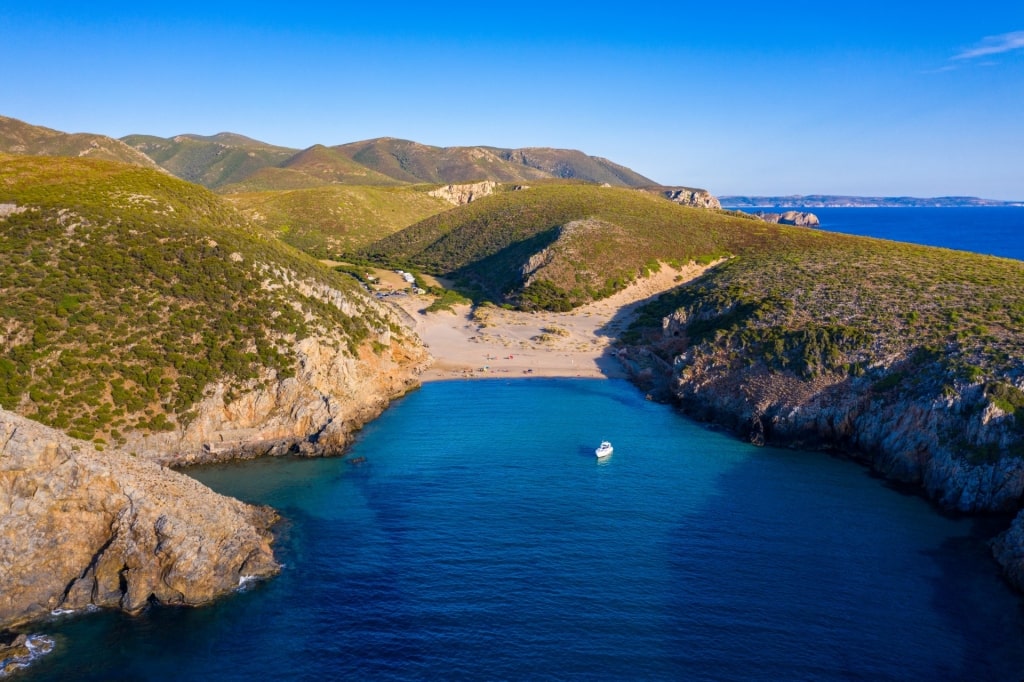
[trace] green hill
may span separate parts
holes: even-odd
[[[363,249],[361,255],[377,261],[410,267],[461,280],[466,287],[481,289],[488,298],[528,307],[567,309],[611,294],[662,261],[682,263],[693,261],[706,262],[754,245],[761,240],[785,238],[786,233],[775,226],[724,213],[685,207],[642,191],[582,184],[544,183],[524,190],[500,192],[427,219]]]
[[[394,138],[378,138],[332,147],[339,153],[366,167],[392,178],[408,183],[463,183],[487,180],[502,182],[525,182],[543,179],[572,179],[599,184],[606,183],[615,186],[649,186],[655,183],[629,169],[598,157],[587,156],[580,151],[543,148],[505,149],[490,147],[436,147]]]
[[[119,442],[127,432],[151,432],[179,428],[193,418],[192,410],[214,381],[232,388],[268,375],[286,378],[296,373],[296,342],[313,335],[361,357],[380,348],[376,343],[380,330],[400,331],[381,316],[352,279],[330,271],[255,227],[225,201],[210,191],[157,172],[115,163],[77,159],[0,155],[0,326],[0,405],[80,438]],[[324,297],[345,298],[344,303],[327,304]]]
[[[751,249],[646,307],[639,322],[623,338],[640,381],[654,391],[662,375],[663,389],[691,415],[723,424],[756,442],[845,450],[865,458],[887,477],[923,486],[942,506],[963,511],[1016,509],[1024,488],[1024,262],[955,251],[795,228],[788,239],[773,239]]]
[[[638,187],[655,185],[652,181],[625,167],[602,158],[589,156],[579,151],[545,148],[506,149],[490,147],[436,147],[394,138],[380,138],[330,147],[318,144],[301,151],[266,144],[236,134],[222,133],[214,136],[182,135],[170,138],[141,135],[126,136],[123,141],[178,177],[224,192],[275,190],[308,188],[331,184],[380,185],[465,183],[486,180],[501,182],[527,182],[554,179],[569,179],[599,184]]]
[[[278,166],[294,156],[297,150],[271,145],[231,133],[221,133],[213,136],[183,135],[167,138],[145,135],[130,135],[122,138],[123,142],[149,157],[163,168],[180,178],[211,188],[216,188],[232,183],[241,181],[263,168]]]
[[[769,245],[716,268],[699,281],[681,288],[651,309],[661,333],[661,317],[686,308],[685,334],[691,344],[738,349],[740,355],[756,355],[775,370],[787,370],[806,380],[831,371],[856,377],[885,358],[905,355],[909,347],[924,351],[918,360],[942,364],[951,381],[1024,370],[1024,262],[929,247],[804,230],[810,238]]]
[[[318,258],[326,258],[361,248],[420,220],[451,208],[451,204],[427,194],[428,187],[420,186],[391,187],[377,186],[368,187],[331,185],[315,188],[289,191],[234,193],[225,195],[226,199],[242,210],[257,223],[289,244]]]
[[[298,171],[325,183],[367,185],[399,185],[403,182],[370,169],[352,160],[337,150],[320,145],[316,145],[297,154],[282,165],[282,168]]]
[[[0,116],[0,153],[6,153],[39,156],[55,156],[82,157],[123,162],[153,169],[160,167],[152,159],[121,141],[101,135],[82,133],[71,134],[29,124],[16,119]]]

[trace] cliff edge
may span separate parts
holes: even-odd
[[[844,452],[862,460],[888,479],[916,486],[942,509],[966,513],[1017,513],[1024,502],[1024,319],[1024,265],[1018,261],[810,231],[797,245],[773,245],[769,251],[731,260],[659,300],[642,313],[643,322],[629,332],[619,356],[638,384],[656,396],[677,403],[690,416],[724,426],[752,443]],[[995,554],[1013,583],[1024,591],[1024,516],[994,543]]]
[[[150,603],[200,605],[237,588],[244,578],[268,576],[279,570],[271,549],[270,527],[278,517],[270,508],[252,506],[214,492],[191,478],[118,450],[98,451],[90,444],[72,438],[0,409],[0,577],[0,628],[42,617],[57,609],[78,609],[91,605],[137,611]]]

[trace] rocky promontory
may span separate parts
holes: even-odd
[[[1013,311],[1023,308],[1024,263],[859,238],[833,237],[809,232],[807,237],[779,249],[729,261],[650,306],[643,324],[633,329],[619,356],[638,383],[653,396],[674,402],[692,417],[722,426],[753,443],[842,452],[861,460],[886,478],[916,487],[942,509],[964,513],[1017,513],[1024,502],[1024,318]],[[994,544],[995,554],[1016,586],[1024,591],[1024,516]]]
[[[686,187],[659,187],[655,188],[645,188],[644,191],[658,194],[671,201],[678,204],[697,208],[720,209],[721,205],[718,199],[706,190]]]
[[[365,346],[354,356],[329,337],[311,337],[296,343],[297,368],[294,376],[282,378],[270,370],[238,387],[222,380],[207,387],[206,396],[194,409],[194,418],[182,427],[162,432],[137,432],[125,434],[124,449],[166,465],[184,465],[271,455],[295,454],[309,456],[342,454],[356,431],[383,412],[393,398],[399,397],[418,385],[417,375],[429,363],[429,354],[412,334],[401,337],[386,335],[377,340],[377,351]],[[393,315],[388,310],[378,307],[378,315]]]
[[[807,227],[817,227],[821,224],[818,218],[814,213],[791,210],[780,213],[772,213],[759,211],[753,214],[762,221],[777,224]]]
[[[43,617],[55,610],[77,610],[88,606],[113,607],[135,613],[150,603],[200,605],[237,588],[244,578],[270,576],[279,570],[271,549],[270,528],[277,518],[270,508],[253,506],[215,493],[191,478],[119,450],[98,451],[94,446],[0,409],[0,574],[4,577],[0,599],[0,628]]]

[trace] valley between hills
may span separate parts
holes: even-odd
[[[623,166],[576,151],[550,149],[440,148],[389,138],[296,151],[234,135],[112,138],[54,131],[0,116],[0,589],[0,628],[19,629],[56,610],[100,606],[136,611],[151,602],[197,606],[236,588],[240,580],[277,572],[272,541],[275,512],[216,495],[169,467],[261,455],[342,455],[356,430],[422,381],[471,376],[627,376],[647,394],[755,443],[844,452],[952,512],[1012,516],[991,546],[1010,583],[1024,590],[1024,286],[1024,262],[770,223],[722,208],[714,196],[699,188],[661,186]]]

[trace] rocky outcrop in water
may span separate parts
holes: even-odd
[[[764,222],[788,225],[810,227],[817,227],[821,224],[818,218],[814,213],[791,210],[780,213],[775,213],[757,212],[753,214]]]
[[[249,505],[215,493],[191,478],[122,451],[105,451],[0,409],[0,628],[32,620],[58,609],[77,610],[91,605],[137,611],[150,603],[200,605],[237,588],[244,578],[273,575],[278,569],[271,547],[270,527],[278,517],[270,508]]]

